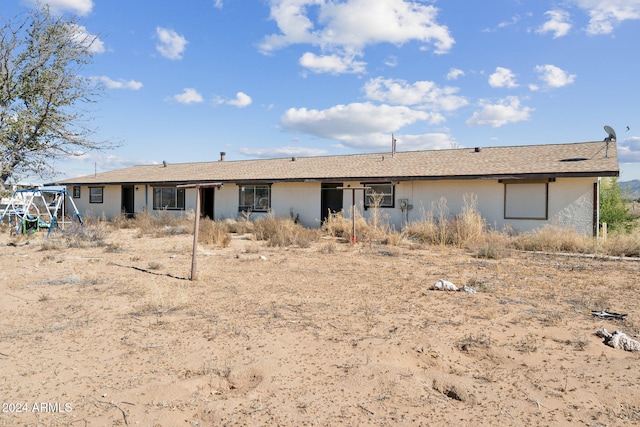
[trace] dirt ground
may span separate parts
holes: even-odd
[[[410,245],[394,247],[364,243],[350,244],[324,239],[308,248],[273,248],[244,236],[234,236],[230,247],[199,246],[197,281],[190,281],[192,236],[138,237],[133,229],[110,233],[107,247],[42,250],[42,236],[23,244],[4,233],[0,238],[0,393],[2,426],[263,426],[325,426],[564,425],[610,426],[640,423],[640,354],[608,347],[595,334],[596,329],[622,330],[637,339],[640,332],[640,261],[514,252],[499,259],[481,259],[466,250]],[[478,293],[432,291],[438,278],[473,287]],[[601,319],[590,312],[604,310],[628,314],[626,320]]]

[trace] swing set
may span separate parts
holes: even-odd
[[[36,232],[42,229],[47,229],[47,239],[53,230],[64,229],[66,224],[72,224],[75,219],[83,226],[84,222],[72,198],[66,188],[47,187],[32,189],[18,189],[14,191],[0,218],[0,224],[6,219],[11,227],[15,229],[15,235]]]

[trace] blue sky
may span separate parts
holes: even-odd
[[[108,89],[91,111],[95,139],[122,144],[107,153],[89,153],[57,164],[61,179],[139,164],[216,161],[224,150],[227,160],[390,151],[392,134],[396,137],[398,151],[467,147],[598,141],[607,136],[602,126],[611,125],[617,132],[622,181],[640,178],[640,90],[638,42],[640,35],[640,0],[511,0],[461,1],[352,0],[185,0],[165,1],[121,0],[47,0],[54,13],[77,15],[83,31],[96,36],[94,63],[85,69],[86,76],[103,82]],[[36,0],[1,0],[0,13],[7,18],[26,13]]]

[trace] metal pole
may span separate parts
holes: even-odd
[[[352,233],[351,242],[356,244],[356,217],[355,219],[356,214],[355,191],[358,190],[364,190],[364,197],[366,197],[366,191],[372,187],[365,187],[367,186],[359,187],[354,187],[346,186],[348,187],[341,186],[336,189],[343,190],[352,190]]]
[[[351,239],[352,243],[356,243],[356,220],[355,215],[356,217],[355,202],[355,188],[353,188],[352,191],[352,237]]]

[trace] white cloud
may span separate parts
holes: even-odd
[[[587,28],[587,32],[592,35],[607,34],[613,32],[614,28],[624,21],[629,20],[636,20],[640,19],[640,1],[636,0],[571,0],[580,8],[586,10],[590,18],[589,24]]]
[[[365,82],[364,89],[367,98],[372,100],[400,105],[416,105],[422,108],[426,108],[438,111],[442,110],[447,111],[452,111],[468,104],[468,101],[463,97],[456,95],[458,88],[452,87],[439,88],[434,82],[428,81],[418,81],[411,84],[403,80],[397,79],[385,79],[378,77]]]
[[[238,92],[235,99],[228,101],[227,100],[227,104],[241,108],[243,108],[251,104],[252,102],[252,98],[248,95],[243,92]]]
[[[521,21],[521,17],[519,15],[515,15],[508,21],[503,21],[498,24],[497,27],[493,28],[485,28],[481,31],[484,32],[489,33],[497,31],[499,29],[505,28],[516,24]]]
[[[543,34],[548,32],[553,33],[553,38],[558,38],[567,35],[572,26],[570,20],[569,13],[565,11],[561,10],[551,10],[544,13],[549,16],[549,20],[536,30],[537,33]]]
[[[451,36],[447,27],[437,22],[438,9],[433,6],[402,0],[373,1],[369,0],[348,0],[340,2],[332,2],[320,0],[270,0],[271,17],[278,25],[280,33],[266,36],[260,46],[260,50],[266,54],[293,44],[308,44],[319,47],[324,53],[317,58],[333,55],[345,56],[352,59],[344,61],[348,64],[352,62],[354,57],[361,56],[366,46],[382,43],[401,45],[410,41],[419,41],[433,48],[437,54],[449,52],[455,42]],[[318,61],[311,61],[308,56],[311,65],[316,65]],[[354,68],[346,68],[349,72],[353,72]]]
[[[60,14],[64,12],[70,12],[82,16],[86,16],[92,11],[93,5],[93,0],[45,0],[39,2],[45,5],[48,5],[51,11],[55,14]],[[25,0],[25,2],[33,7],[38,7],[38,0]]]
[[[142,88],[143,84],[134,80],[125,81],[124,79],[120,79],[116,81],[106,76],[95,76],[90,79],[98,81],[102,83],[109,89],[119,89],[138,90]]]
[[[269,158],[286,157],[297,156],[304,157],[319,156],[327,153],[327,151],[322,149],[315,149],[304,147],[295,147],[288,146],[284,147],[265,148],[263,149],[257,148],[240,148],[239,151],[248,156],[262,158]]]
[[[489,76],[488,81],[491,87],[498,88],[504,87],[509,88],[514,88],[519,86],[516,82],[515,74],[509,69],[501,67],[497,67],[495,72]]]
[[[96,54],[100,54],[105,52],[104,43],[100,40],[98,36],[90,34],[84,26],[74,24],[70,26],[70,29],[73,33],[73,38],[75,42],[86,47],[91,52]]]
[[[78,152],[69,155],[56,162],[55,168],[58,176],[63,177],[78,177],[93,174],[95,171],[100,172],[107,171],[145,164],[157,164],[158,162],[142,159],[136,159],[120,157],[112,154],[107,154],[100,152]]]
[[[398,64],[398,59],[395,55],[391,55],[384,60],[384,64],[389,67],[396,67]]]
[[[156,46],[156,48],[163,57],[174,60],[182,59],[182,55],[188,42],[184,37],[178,34],[173,30],[160,27],[156,27],[156,32],[159,42]]]
[[[565,71],[554,65],[547,64],[545,65],[539,65],[535,67],[535,71],[539,73],[539,78],[544,82],[547,87],[553,88],[557,88],[565,86],[575,82],[576,74],[569,74]]]
[[[532,108],[521,106],[519,97],[511,96],[498,101],[498,103],[492,104],[486,100],[480,100],[481,110],[474,112],[473,116],[466,121],[466,125],[473,126],[489,125],[493,127],[500,127],[509,123],[529,120],[530,114],[533,110]]]
[[[178,102],[184,104],[200,103],[203,102],[203,98],[200,93],[198,93],[195,89],[191,88],[185,88],[182,94],[173,95],[173,99]]]
[[[218,9],[222,9],[223,5],[223,1],[221,0],[214,0],[214,7]]]
[[[377,106],[370,103],[353,103],[346,105],[339,105],[323,110],[309,110],[305,108],[298,109],[294,108],[288,109],[281,118],[281,123],[286,130],[314,135],[323,138],[344,140],[360,135],[368,135],[381,132],[390,133],[418,121],[430,121],[435,115],[422,111],[413,110],[404,106],[391,106],[385,105]]]
[[[627,138],[622,141],[617,142],[618,159],[622,163],[640,163],[640,137],[630,137],[632,138]]]
[[[340,56],[335,54],[318,56],[307,51],[299,60],[300,65],[316,73],[322,73],[326,72],[334,74],[347,73],[362,73],[365,69],[366,63],[357,61],[355,61],[353,57]]]
[[[456,68],[451,68],[447,74],[446,77],[447,80],[456,80],[460,77],[464,76],[465,75],[464,71]]]
[[[449,135],[445,133],[435,133],[419,134],[415,135],[394,133],[394,137],[397,141],[396,148],[399,151],[426,150],[447,149],[457,146],[457,142]],[[342,148],[347,147],[367,152],[378,151],[391,151],[391,135],[387,133],[371,133],[373,134],[353,135],[346,136],[340,140],[340,144],[335,148]]]

